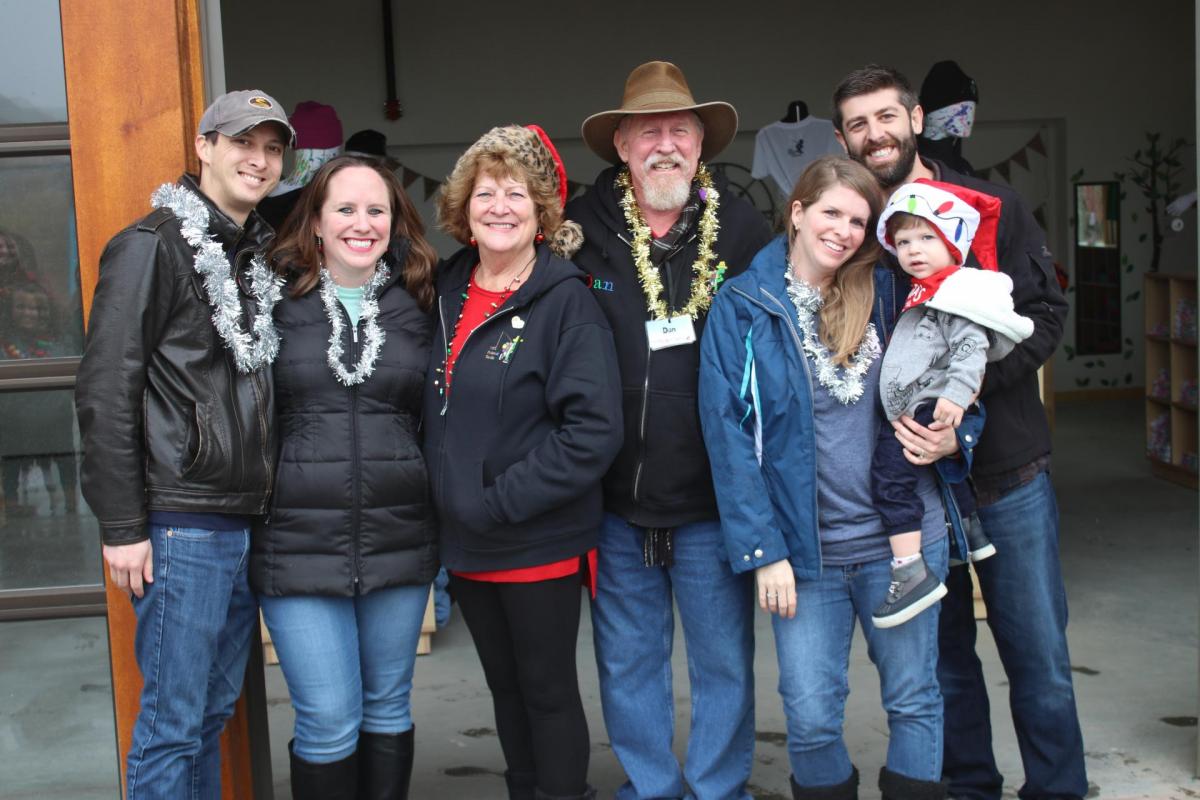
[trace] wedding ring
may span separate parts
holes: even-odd
[[[924,450],[920,450],[919,452],[918,450],[918,457],[919,459],[923,459],[927,456]]]

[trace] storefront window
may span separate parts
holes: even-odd
[[[82,318],[70,159],[69,155],[32,155],[0,159],[0,360],[78,356],[82,351]]]
[[[0,400],[0,474],[4,483],[0,516],[0,590],[96,585],[101,582],[100,539],[96,521],[81,499],[79,487],[79,443],[71,390],[2,392]]]
[[[120,798],[120,789],[107,630],[104,618],[74,619],[0,623],[0,682],[5,700],[0,718],[0,795],[13,798]]]
[[[58,122],[67,122],[65,81],[62,54],[62,35],[58,0],[0,0],[0,125]]]

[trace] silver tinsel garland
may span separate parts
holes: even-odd
[[[232,267],[223,249],[209,229],[210,212],[208,206],[190,190],[176,184],[163,184],[152,194],[151,203],[154,208],[167,207],[179,221],[183,237],[196,251],[192,266],[203,279],[204,290],[213,309],[212,323],[233,357],[239,373],[249,373],[271,364],[279,352],[279,338],[272,317],[273,308],[280,299],[283,279],[269,270],[259,253],[252,258],[250,272],[251,292],[257,307],[249,333],[241,327],[242,308]]]
[[[331,326],[331,332],[327,354],[327,362],[339,382],[346,387],[360,384],[372,375],[386,335],[377,322],[379,307],[377,296],[380,288],[389,276],[389,270],[381,259],[377,264],[375,274],[365,288],[361,306],[360,316],[364,324],[364,341],[359,360],[353,372],[348,371],[342,363],[344,326],[334,283],[327,269],[322,269],[320,295]]]
[[[798,326],[803,334],[802,347],[814,365],[819,383],[828,389],[831,395],[845,406],[860,400],[863,392],[863,379],[872,364],[881,354],[881,347],[874,324],[868,322],[858,350],[850,359],[850,366],[840,368],[833,364],[828,350],[820,340],[817,330],[817,316],[823,304],[820,291],[794,275],[790,263],[786,270],[787,292],[797,311]]]

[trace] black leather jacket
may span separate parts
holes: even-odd
[[[244,376],[237,372],[233,358],[211,322],[213,312],[193,264],[194,250],[181,235],[179,222],[170,210],[158,209],[119,233],[105,246],[74,397],[83,444],[82,491],[98,521],[105,544],[128,544],[146,539],[147,509],[255,515],[264,512],[272,484],[276,453],[271,373],[269,367]],[[196,181],[185,174],[179,182],[209,204],[211,232],[224,247],[239,278],[244,310],[253,311],[243,274],[253,253],[268,242],[274,232],[253,212],[241,228],[201,194]]]

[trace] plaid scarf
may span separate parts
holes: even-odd
[[[688,199],[676,221],[662,237],[652,237],[650,255],[651,263],[657,268],[661,267],[664,260],[679,250],[685,242],[685,235],[694,227],[700,212],[701,203],[695,181],[693,181]]]

